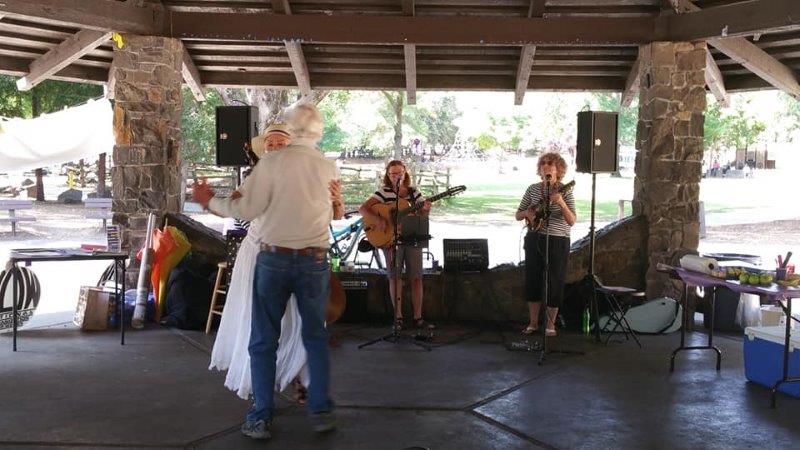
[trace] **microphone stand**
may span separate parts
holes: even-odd
[[[550,234],[548,233],[549,229],[551,208],[550,200],[551,188],[550,184],[552,176],[548,174],[544,182],[543,193],[543,197],[545,201],[544,222],[543,228],[545,236],[544,270],[543,277],[543,306],[545,318],[545,322],[544,326],[540,327],[542,331],[542,342],[538,364],[543,365],[547,353],[574,354],[584,355],[583,351],[555,350],[549,350],[547,346],[548,339],[547,330],[550,318],[548,310],[549,290],[549,263],[550,265],[549,252]],[[553,319],[554,330],[557,320],[557,315]]]
[[[402,179],[397,181],[394,187],[396,195],[392,219],[394,226],[394,235],[392,247],[393,251],[393,259],[394,273],[393,277],[395,289],[394,296],[391,300],[392,304],[393,321],[390,333],[357,346],[360,349],[382,341],[397,343],[404,337],[400,332],[401,331],[396,324],[398,308],[401,304],[402,298],[401,275],[402,261],[399,260],[399,249],[401,244],[399,230],[400,220],[400,206],[399,202],[400,198],[399,193]],[[430,346],[413,339],[412,343],[429,351],[433,350]]]

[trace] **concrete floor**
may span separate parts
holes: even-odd
[[[215,449],[254,448],[396,449],[639,448],[798,448],[800,444],[800,400],[780,394],[776,411],[769,408],[769,390],[745,381],[740,338],[720,336],[716,341],[724,353],[722,371],[716,373],[711,352],[684,352],[679,357],[675,373],[668,373],[669,353],[678,343],[678,335],[643,337],[644,350],[628,342],[602,347],[579,335],[561,337],[551,343],[556,347],[585,350],[585,356],[552,354],[542,366],[537,365],[537,354],[506,351],[499,333],[491,331],[477,334],[463,327],[446,327],[437,334],[436,348],[429,353],[409,344],[380,343],[358,351],[357,344],[382,333],[381,329],[338,325],[334,330],[340,345],[332,349],[334,397],[338,404],[339,430],[319,437],[309,430],[304,411],[285,398],[280,400],[271,442],[265,444],[242,437],[238,429],[248,404],[223,387],[224,374],[207,370],[211,339],[202,333],[153,328],[128,334],[127,345],[120,347],[117,333],[81,333],[68,325],[22,331],[17,354],[11,352],[10,335],[0,335],[0,448],[192,448]],[[517,340],[519,336],[507,331],[506,340]]]

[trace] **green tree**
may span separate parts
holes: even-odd
[[[638,107],[621,107],[620,102],[621,94],[617,93],[598,92],[591,94],[591,100],[587,106],[603,111],[613,111],[619,113],[618,133],[618,140],[620,145],[631,146],[635,145],[637,123],[638,119]]]
[[[454,122],[462,116],[462,112],[457,108],[456,100],[453,95],[448,95],[435,101],[431,110],[423,109],[419,108],[419,123],[422,125],[418,131],[425,136],[427,143],[430,147],[432,157],[437,156],[441,157],[447,155],[454,145],[458,134],[459,128]]]
[[[181,119],[182,137],[181,159],[194,164],[214,164],[215,160],[216,133],[215,112],[217,106],[222,106],[223,102],[219,92],[213,89],[205,89],[206,100],[202,102],[197,102],[189,88],[184,87],[182,91],[183,110]]]
[[[323,150],[328,151],[343,151],[347,145],[350,138],[349,134],[341,126],[342,121],[347,119],[346,113],[351,96],[350,91],[335,91],[328,94],[319,104],[319,109],[323,117],[324,125],[323,137],[319,143],[319,147]]]
[[[725,131],[726,122],[723,120],[721,107],[718,101],[708,101],[706,107],[704,123],[704,151],[708,152],[718,151],[723,142],[726,130]]]
[[[751,116],[749,109],[749,101],[738,102],[733,113],[725,118],[725,122],[723,140],[724,144],[737,149],[748,149],[752,144],[756,143],[766,129],[766,125],[761,121]]]
[[[393,131],[393,135],[392,154],[394,159],[402,159],[404,155],[403,145],[403,126],[408,125],[413,129],[420,130],[422,126],[419,120],[420,115],[419,110],[415,107],[406,105],[406,94],[401,91],[395,92],[385,91],[381,91],[384,101],[378,111],[381,116]]]

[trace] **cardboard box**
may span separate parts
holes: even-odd
[[[783,355],[785,336],[785,327],[774,327],[749,327],[745,329],[744,350],[745,374],[747,379],[770,389],[782,378],[783,368]],[[789,354],[789,378],[800,377],[800,334],[794,329],[791,334]],[[800,397],[800,382],[782,383],[779,391],[795,397]]]
[[[84,331],[103,331],[108,329],[108,319],[110,314],[113,314],[114,303],[112,299],[113,293],[103,292],[102,289],[92,286],[82,286],[80,290],[79,298],[73,322]]]

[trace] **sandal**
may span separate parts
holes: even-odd
[[[435,329],[435,325],[426,322],[425,320],[420,317],[421,318],[414,319],[414,326],[418,329],[428,330],[432,330]]]
[[[294,399],[301,405],[305,405],[307,402],[307,390],[300,381],[299,378],[295,378],[291,383],[295,390]]]
[[[553,337],[557,336],[557,333],[555,328],[552,329],[548,328],[545,331],[545,335],[548,337]]]
[[[398,332],[403,330],[404,326],[404,318],[402,317],[397,317],[399,318],[395,318],[393,325],[393,330]]]
[[[538,327],[536,327],[536,328],[530,325],[527,325],[521,332],[521,334],[526,335],[531,335],[537,332],[538,331]]]

